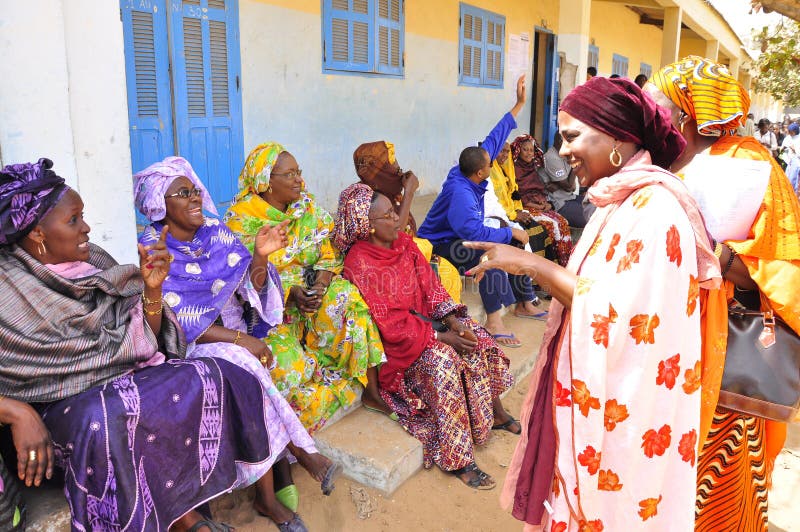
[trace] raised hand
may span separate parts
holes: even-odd
[[[518,78],[516,86],[516,93],[517,103],[524,104],[526,100],[526,90],[525,75],[523,74]]]
[[[419,181],[416,175],[412,171],[408,171],[403,174],[402,180],[402,184],[404,189],[404,194],[412,194],[418,190],[419,186]]]
[[[254,254],[266,259],[272,253],[285,247],[288,243],[287,233],[286,228],[291,220],[285,220],[274,226],[264,225],[258,232],[255,237],[254,248]]]
[[[146,287],[152,289],[160,289],[165,279],[168,274],[171,261],[171,257],[167,249],[166,242],[166,236],[169,229],[166,224],[162,229],[159,239],[155,244],[147,246],[139,244],[138,249],[140,260],[140,267],[144,281]]]

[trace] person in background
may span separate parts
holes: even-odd
[[[759,142],[763,146],[775,157],[777,156],[779,147],[777,140],[777,138],[770,128],[770,120],[763,118],[758,121],[758,130],[754,136]]]
[[[740,125],[737,129],[737,136],[754,136],[755,134],[754,116],[753,113],[748,113],[743,125]]]
[[[562,143],[561,133],[556,132],[551,146],[544,155],[542,167],[538,169],[538,173],[547,191],[549,201],[557,213],[566,219],[570,227],[582,228],[586,225],[581,198],[576,193],[578,188],[577,179],[569,164],[559,153]]]
[[[530,212],[523,207],[518,188],[510,144],[506,142],[497,157],[492,163],[490,179],[494,193],[500,206],[504,210],[505,218],[511,223],[515,223],[522,227],[529,234],[529,241],[527,249],[542,256],[555,258],[555,250],[552,239],[542,225],[536,222]]]
[[[800,211],[800,205],[785,176],[767,148],[751,137],[740,137],[733,134],[749,107],[750,101],[747,91],[725,66],[700,57],[690,56],[659,70],[645,88],[662,108],[667,110],[687,141],[687,147],[671,168],[679,175],[687,172],[697,155],[704,154],[741,160],[744,165],[751,160],[769,162],[769,179],[761,205],[746,238],[715,243],[714,256],[724,278],[723,301],[714,307],[707,302],[704,317],[707,324],[721,323],[721,334],[706,335],[708,348],[725,350],[728,327],[726,297],[756,310],[761,307],[761,296],[766,297],[775,313],[796,332],[800,333]],[[717,407],[717,388],[704,386],[704,396],[698,440],[701,450],[697,457],[698,477],[695,530],[700,532],[721,530],[766,531],[768,524],[768,492],[775,459],[783,446],[786,436],[786,424]],[[710,365],[703,371],[721,379],[721,366]]]
[[[787,134],[781,146],[781,157],[786,164],[786,174],[796,193],[798,192],[798,185],[800,181],[800,125],[793,121],[787,128]]]
[[[647,81],[648,79],[646,75],[641,73],[635,77],[634,81],[641,89]]]
[[[597,76],[598,74],[597,68],[592,66],[587,67],[587,72],[586,81],[587,81]]]
[[[544,154],[535,139],[529,135],[520,135],[511,143],[511,148],[515,169],[516,180],[519,187],[520,198],[524,207],[536,222],[544,226],[554,243],[555,259],[561,266],[566,265],[573,247],[569,225],[566,219],[555,211],[548,198],[545,186],[539,174],[539,169],[544,166]]]
[[[462,246],[463,240],[482,240],[510,243],[513,239],[525,245],[530,239],[524,230],[509,227],[491,228],[484,225],[484,208],[483,199],[491,172],[491,163],[498,155],[511,130],[516,127],[515,117],[524,105],[526,96],[524,75],[517,80],[515,105],[501,119],[482,143],[482,147],[473,146],[466,148],[461,152],[458,165],[451,168],[439,194],[418,231],[418,236],[428,239],[433,245],[434,253],[447,259],[463,272],[477,264],[479,254]],[[524,276],[508,276],[502,271],[496,270],[487,274],[479,284],[479,291],[487,317],[484,326],[502,346],[521,347],[521,342],[506,327],[501,318],[501,308],[517,303],[515,314],[524,317],[539,314],[532,302],[535,296],[529,279]]]

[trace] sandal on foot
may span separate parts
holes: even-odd
[[[213,521],[209,519],[204,519],[199,521],[189,528],[187,532],[198,532],[201,528],[206,527],[212,532],[230,532],[235,529],[224,523],[220,523]]]
[[[270,516],[256,509],[257,514],[272,520],[281,532],[309,532],[305,524],[298,514],[295,512],[291,520],[279,523]]]
[[[276,523],[277,526],[280,532],[309,532],[305,524],[298,514],[295,512],[293,518],[289,521],[281,523]]]
[[[494,480],[487,474],[478,468],[477,464],[474,462],[462,468],[450,471],[450,473],[457,477],[468,486],[474,489],[481,490],[490,490],[494,488],[496,484]],[[460,476],[466,473],[472,473],[473,471],[477,474],[469,480],[465,480]],[[491,482],[490,484],[482,484],[487,480]]]
[[[321,489],[324,496],[329,496],[335,487],[335,481],[338,476],[342,473],[342,467],[339,463],[333,462],[328,468],[325,474],[321,483]]]
[[[491,335],[496,341],[500,345],[504,347],[514,348],[518,348],[522,346],[522,344],[516,337],[513,333],[511,334],[495,334]]]
[[[287,508],[293,512],[296,512],[299,505],[299,490],[295,484],[290,484],[275,492],[275,498]]]
[[[372,407],[367,405],[362,402],[362,405],[365,409],[385,415],[390,419],[394,421],[399,421],[399,417],[396,412],[387,413],[380,409]]]
[[[490,428],[493,430],[505,430],[513,434],[518,435],[521,433],[521,424],[518,432],[515,432],[509,428],[515,423],[519,423],[519,421],[510,416],[506,422],[500,424],[494,425]]]
[[[530,314],[526,314],[514,312],[513,315],[518,318],[528,319],[532,319],[542,321],[546,321],[548,316],[548,311],[538,312],[540,313]]]

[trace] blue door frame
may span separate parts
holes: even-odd
[[[546,150],[552,145],[553,138],[558,128],[557,122],[559,102],[559,83],[558,76],[560,64],[560,58],[557,52],[557,36],[550,33],[547,37],[547,51],[546,60],[545,79],[550,81],[545,84],[544,106],[545,114],[543,125],[543,137],[542,141]]]

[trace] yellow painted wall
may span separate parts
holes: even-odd
[[[679,51],[679,57],[685,57],[689,55],[696,55],[704,58],[706,54],[706,41],[698,38],[682,38],[680,42]],[[720,53],[720,59],[724,55]]]
[[[610,2],[594,1],[591,6],[590,27],[590,38],[599,49],[599,61],[598,70],[601,75],[610,75],[612,70],[612,57],[614,53],[627,57],[629,62],[628,76],[632,79],[638,74],[641,61],[650,64],[655,72],[660,66],[662,33],[660,29],[651,25],[643,25],[639,23],[639,16],[628,8]]]
[[[424,36],[458,42],[458,34],[459,0],[407,0],[405,5],[406,23],[406,32]],[[548,0],[524,2],[519,0],[472,0],[465,3],[506,17],[507,34],[526,32],[532,34],[534,26],[544,26],[556,32],[559,13],[559,0]],[[310,13],[321,14],[321,0],[255,0],[259,3]]]

